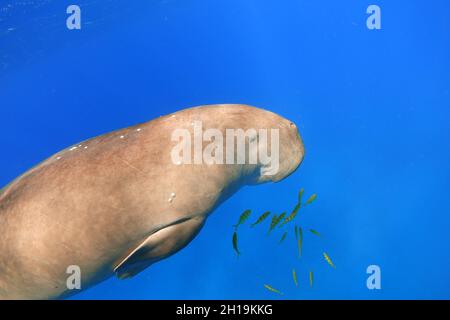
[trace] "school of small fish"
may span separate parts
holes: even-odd
[[[303,203],[302,201],[305,189],[301,188],[298,194],[298,201],[287,216],[285,211],[279,214],[273,213],[270,222],[267,234],[268,236],[276,229],[282,228],[286,225],[294,221],[298,216],[300,209],[310,205],[317,199],[317,194],[313,194]],[[238,233],[239,227],[243,225],[250,218],[252,211],[249,208],[241,213],[237,223],[233,226],[234,230],[232,238],[233,249],[239,257],[241,253],[238,244]],[[294,232],[297,250],[297,257],[301,259],[303,246],[303,228],[296,223],[294,226]],[[259,216],[250,226],[252,228],[261,224],[271,216],[271,211],[266,211]],[[328,253],[324,252],[322,254],[325,261],[328,265],[335,269],[336,267]],[[284,295],[281,291],[268,284],[264,284],[264,288],[271,292],[281,295]],[[295,287],[299,287],[299,283],[297,273],[295,269],[292,269],[292,276]],[[278,241],[278,244],[283,244],[288,236],[288,231],[284,231],[281,237]],[[314,280],[314,273],[312,269],[309,273],[309,284],[312,289]],[[314,229],[309,228],[308,231],[315,236],[322,237],[321,233]]]

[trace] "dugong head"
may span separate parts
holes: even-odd
[[[220,119],[222,129],[227,132],[227,149],[230,141],[229,137],[231,129],[231,134],[237,141],[234,150],[235,157],[239,158],[239,152],[245,155],[245,161],[246,165],[243,166],[243,174],[246,178],[246,184],[257,184],[267,182],[276,182],[285,178],[295,171],[301,163],[304,157],[305,151],[302,139],[299,133],[297,126],[291,121],[275,113],[262,109],[246,105],[216,105],[211,107],[215,118]],[[246,143],[244,152],[242,152],[242,148],[244,139]],[[240,157],[242,163],[244,155]]]
[[[300,165],[304,159],[305,151],[303,142],[297,127],[295,123],[272,112],[260,109],[253,113],[254,117],[251,121],[255,126],[262,129],[267,128],[267,141],[265,131],[258,130],[258,164],[259,168],[256,172],[254,183],[277,182],[285,178],[294,172]],[[264,155],[269,155],[268,159],[264,159]]]

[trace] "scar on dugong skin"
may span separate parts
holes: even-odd
[[[79,266],[81,271],[81,288],[85,289],[102,281],[115,274],[120,278],[131,277],[155,262],[169,256],[186,246],[200,230],[209,214],[242,186],[280,180],[294,172],[303,160],[304,148],[296,126],[291,122],[271,112],[246,105],[211,105],[186,109],[139,125],[126,128],[90,139],[57,153],[19,177],[3,189],[0,195],[0,299],[35,299],[62,298],[77,292],[67,289],[67,267],[73,265]],[[279,129],[279,170],[272,175],[262,175],[264,163],[222,164],[173,164],[170,153],[176,143],[171,136],[174,130],[182,128],[192,133],[195,121],[200,121],[204,129],[215,128],[225,135],[226,129]],[[247,153],[261,146],[246,144]]]

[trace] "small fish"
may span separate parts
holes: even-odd
[[[287,235],[287,231],[286,233],[285,231],[281,238],[279,242],[281,244],[285,239]]]
[[[276,225],[283,220],[286,214],[286,212],[281,213],[279,216],[278,216]]]
[[[313,282],[314,278],[313,271],[310,271],[309,274],[310,287],[314,286],[313,285]]]
[[[241,254],[238,248],[238,238],[236,230],[233,234],[232,242],[233,246],[233,248],[236,252],[238,256]]]
[[[259,224],[265,220],[270,214],[270,211],[266,211],[268,212],[265,212],[250,226],[253,227]]]
[[[294,228],[296,241],[298,241],[298,228],[296,224]]]
[[[313,229],[309,229],[309,231],[315,235],[320,237],[322,235],[320,233]]]
[[[293,279],[296,286],[297,288],[298,286],[298,281],[296,271],[297,270],[293,269],[292,272]]]
[[[269,285],[265,284],[264,283],[264,287],[268,290],[270,291],[278,294],[283,295],[283,293]]]
[[[304,188],[301,188],[298,195],[298,203],[301,203],[304,191]]]
[[[314,201],[316,200],[317,196],[317,194],[314,194],[310,196],[307,200],[305,204],[305,205],[309,205],[310,204]]]
[[[291,214],[287,217],[284,220],[280,225],[280,227],[281,227],[286,224],[293,220],[296,216],[300,208],[301,204],[299,202],[294,208]]]
[[[323,255],[326,261],[331,267],[336,268],[336,267],[330,258],[327,253],[324,252]]]
[[[303,234],[302,228],[300,227],[299,226],[298,233],[298,238],[297,242],[298,248],[299,258],[301,257],[302,253]]]
[[[270,226],[268,233],[270,233],[276,226],[279,222],[280,221],[279,217],[282,215],[279,216],[275,214],[274,214],[271,221]]]
[[[245,210],[240,216],[238,223],[235,225],[232,226],[236,229],[239,226],[243,224],[249,217],[251,213],[251,210],[249,209],[247,210]]]

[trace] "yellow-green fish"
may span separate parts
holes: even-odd
[[[278,218],[277,214],[274,214],[271,221],[268,233],[269,233],[273,230],[277,223],[278,219]]]
[[[316,200],[317,196],[317,194],[314,194],[310,196],[307,200],[305,204],[305,205],[309,205],[310,204],[314,201]]]
[[[323,255],[326,261],[331,267],[336,268],[336,267],[330,258],[327,253],[324,252]]]
[[[234,250],[235,250],[238,256],[241,254],[238,248],[238,238],[236,230],[233,234],[232,242]]]
[[[315,235],[320,237],[321,236],[320,233],[313,229],[308,230]]]
[[[304,191],[304,188],[301,188],[298,195],[298,203],[301,203]]]
[[[236,228],[239,226],[243,224],[249,217],[251,213],[251,211],[252,210],[248,209],[244,211],[240,216],[238,223],[235,225],[232,226]]]
[[[268,290],[270,291],[278,294],[283,295],[283,293],[269,285],[265,284],[264,283],[264,287]]]
[[[270,214],[270,211],[266,211],[268,212],[264,212],[251,226],[251,227],[255,227],[254,226],[259,224],[265,220]]]
[[[275,224],[275,226],[278,225],[279,222],[283,220],[286,214],[286,212],[284,212],[279,215]]]
[[[310,271],[309,274],[310,287],[314,286],[313,285],[314,276],[313,275],[313,271]]]
[[[284,212],[279,215],[280,216],[274,215],[274,217],[272,219],[269,231],[269,234],[278,224],[285,216],[286,213]]]
[[[297,288],[298,286],[298,281],[296,271],[297,270],[293,269],[292,272],[293,279],[296,286]]]
[[[287,235],[287,231],[286,233],[285,231],[281,238],[279,242],[280,243],[282,243],[285,239]]]
[[[287,223],[288,223],[293,220],[296,216],[300,208],[301,204],[299,202],[294,208],[291,214],[287,217],[284,220],[280,225],[280,227],[281,227]]]

